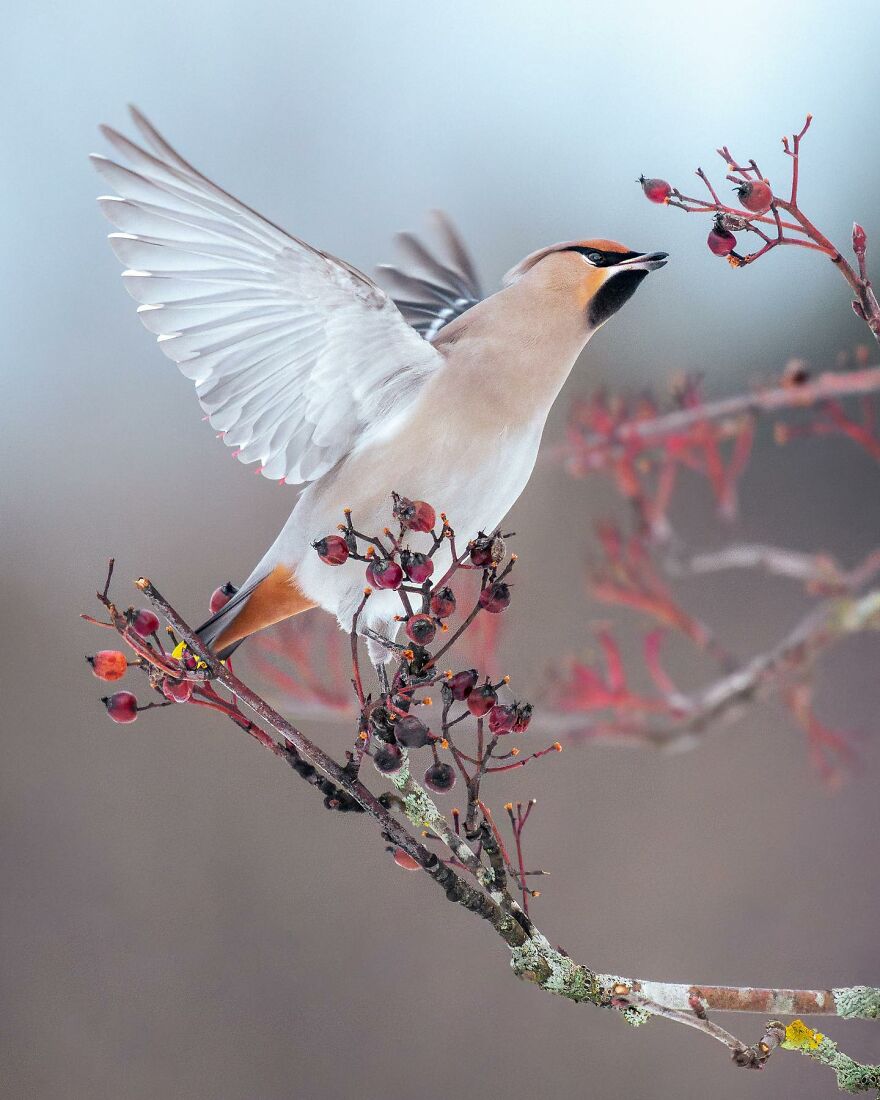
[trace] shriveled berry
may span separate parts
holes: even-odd
[[[380,705],[373,708],[371,712],[369,721],[372,734],[380,740],[389,742],[394,740],[393,728],[394,723],[386,708]]]
[[[378,589],[398,589],[403,581],[403,572],[400,566],[394,561],[376,558],[371,560],[366,571],[367,583]]]
[[[131,625],[134,631],[140,636],[144,638],[148,638],[158,630],[160,625],[160,621],[155,613],[148,609],[138,609],[131,618]]]
[[[481,532],[478,536],[470,545],[470,560],[472,565],[482,568],[497,564],[503,560],[505,552],[505,542],[499,535],[487,536]]]
[[[321,560],[326,564],[336,566],[345,563],[349,556],[349,549],[345,539],[337,535],[329,535],[312,543]]]
[[[430,610],[434,616],[441,619],[449,616],[454,612],[456,605],[456,600],[453,591],[448,587],[444,587],[437,590],[432,596],[430,602]]]
[[[428,645],[434,639],[436,632],[436,624],[430,616],[425,614],[417,614],[412,616],[406,621],[406,635],[418,645]]]
[[[707,242],[710,251],[716,256],[727,256],[735,249],[737,241],[735,235],[725,228],[718,218],[714,224],[708,235]]]
[[[136,721],[138,710],[137,700],[134,694],[126,691],[121,691],[101,700],[105,705],[109,716],[115,723],[126,724]]]
[[[514,703],[515,716],[515,720],[512,732],[517,733],[524,733],[527,729],[530,723],[533,709],[531,705],[527,703]]]
[[[497,702],[497,692],[488,682],[481,686],[474,688],[467,697],[467,707],[474,716],[481,717],[491,710]]]
[[[210,598],[209,608],[212,615],[217,613],[225,607],[233,596],[237,593],[238,589],[232,582],[227,581],[222,585],[215,589]]]
[[[438,793],[448,792],[455,785],[456,777],[454,770],[448,763],[438,762],[428,768],[424,775],[424,783],[427,788]]]
[[[400,867],[407,870],[420,870],[420,865],[416,859],[400,848],[396,848],[393,857],[395,863]]]
[[[396,722],[394,728],[394,736],[398,744],[411,749],[416,749],[426,746],[433,739],[429,729],[423,722],[414,715],[406,715]]]
[[[467,699],[476,685],[478,678],[478,673],[476,669],[470,669],[458,672],[447,681],[447,685],[451,693],[454,700],[461,701]]]
[[[372,757],[375,768],[382,774],[392,774],[400,771],[403,765],[403,755],[400,748],[393,744],[383,744],[375,750]]]
[[[510,604],[511,595],[509,586],[504,581],[495,581],[482,590],[479,597],[479,604],[485,611],[495,614],[503,612]]]
[[[672,192],[672,187],[667,181],[657,178],[647,178],[642,174],[638,180],[642,187],[644,194],[651,202],[660,204],[666,202]]]
[[[413,531],[424,532],[432,531],[436,523],[436,513],[434,507],[422,500],[413,500],[394,494],[393,513],[403,526]]]
[[[423,553],[404,550],[401,554],[401,564],[407,577],[416,584],[423,584],[434,572],[434,560]]]
[[[174,702],[183,703],[188,701],[192,695],[193,691],[193,685],[192,681],[184,680],[177,680],[169,677],[165,677],[162,682],[162,691],[166,698]]]
[[[740,202],[743,207],[753,213],[762,214],[769,210],[773,199],[772,191],[766,180],[745,181],[735,189]]]
[[[86,658],[92,669],[93,674],[98,678],[107,681],[117,681],[123,677],[127,668],[127,658],[123,652],[114,650],[103,650]]]

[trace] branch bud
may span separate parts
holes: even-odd
[[[864,228],[856,222],[853,222],[852,241],[853,250],[857,257],[861,258],[865,256],[867,248],[867,237]]]

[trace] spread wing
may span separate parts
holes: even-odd
[[[447,324],[483,299],[484,295],[471,258],[456,228],[442,211],[434,211],[431,216],[440,246],[433,249],[411,233],[399,233],[395,239],[404,257],[400,264],[382,265],[379,270],[395,290],[395,302],[406,320],[429,342],[433,341],[439,331]]]
[[[443,358],[407,324],[392,299],[370,279],[347,263],[284,232],[211,182],[180,156],[136,109],[131,112],[145,148],[104,126],[102,132],[131,167],[94,155],[95,167],[118,194],[97,200],[118,231],[109,235],[112,247],[126,268],[122,276],[146,328],[157,335],[161,349],[196,386],[197,396],[211,423],[243,462],[260,462],[265,476],[298,484],[318,478],[382,427],[383,420],[415,398],[425,378],[443,364]]]

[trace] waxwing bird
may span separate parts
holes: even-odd
[[[533,252],[508,272],[498,293],[483,298],[469,258],[450,224],[440,217],[443,251],[437,255],[407,234],[401,240],[413,269],[391,268],[387,273],[401,295],[397,300],[354,266],[285,232],[214,184],[182,158],[137,110],[131,110],[143,146],[104,126],[101,131],[131,167],[96,154],[94,166],[118,194],[97,200],[118,231],[109,235],[141,320],[195,388],[206,417],[243,463],[258,462],[265,477],[304,487],[283,530],[230,602],[201,628],[201,636],[223,657],[251,633],[311,608],[322,606],[348,631],[364,590],[363,565],[354,561],[332,569],[322,565],[311,543],[336,528],[343,507],[351,508],[361,530],[381,530],[388,520],[391,492],[431,502],[449,514],[462,546],[480,531],[497,527],[532,475],[547,414],[588,339],[629,299],[648,273],[664,265],[667,253],[642,254],[607,239],[568,240]],[[374,592],[359,620],[359,629],[393,640],[399,606],[394,591]],[[410,549],[428,549],[431,535],[410,532]],[[383,662],[388,651],[371,641],[372,659]],[[448,545],[436,560],[441,573],[448,566]]]

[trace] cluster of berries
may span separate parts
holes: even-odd
[[[158,638],[160,620],[154,612],[145,608],[129,608],[126,614],[128,625],[136,636],[146,642],[153,638],[166,666],[178,665],[182,673],[198,668],[198,660],[182,646],[172,654],[166,654]],[[85,657],[94,675],[105,682],[121,681],[129,666],[128,659],[123,651],[107,649]],[[155,703],[140,705],[136,696],[131,691],[121,690],[102,698],[109,717],[118,724],[130,724],[136,720],[140,711],[154,707]],[[193,680],[168,674],[157,675],[153,669],[150,679],[152,685],[168,703],[187,703],[192,698],[194,687]],[[220,610],[237,591],[231,583],[226,583],[215,590],[210,599],[210,610],[212,614]],[[138,666],[142,662],[132,662]]]
[[[747,216],[741,220],[730,214],[719,212],[715,217],[707,239],[707,246],[714,255],[725,257],[733,256],[737,240],[732,228],[743,229],[747,227]],[[734,190],[742,207],[751,215],[760,216],[770,212],[774,197],[769,182],[764,179],[745,179],[738,182]],[[680,194],[666,181],[658,178],[647,178],[643,175],[638,179],[647,198],[654,203],[665,204]]]
[[[328,534],[312,544],[323,562],[338,567],[353,559],[365,564],[365,601],[374,589],[399,591],[401,598],[401,621],[410,645],[395,645],[401,661],[389,687],[377,700],[362,698],[361,738],[377,770],[384,775],[398,774],[408,763],[408,752],[429,747],[435,759],[424,774],[424,786],[437,793],[447,793],[456,783],[456,769],[439,758],[438,749],[450,750],[456,763],[475,759],[458,751],[451,738],[450,727],[469,715],[487,724],[493,744],[503,735],[526,732],[532,711],[528,704],[500,702],[498,692],[508,679],[494,685],[487,677],[481,684],[477,669],[437,673],[435,664],[481,611],[498,615],[510,605],[511,591],[507,578],[517,557],[507,558],[505,542],[500,533],[481,534],[457,555],[453,530],[441,512],[439,529],[435,509],[426,502],[393,495],[393,514],[400,527],[397,535],[386,527],[381,537],[363,534],[355,528],[350,510],[345,510],[345,523],[339,526],[339,534]],[[448,642],[433,653],[429,649],[439,633],[449,631],[447,620],[457,611],[457,598],[449,582],[459,570],[482,571],[482,581],[475,605]],[[417,698],[416,692],[439,684],[443,703],[440,732],[435,734],[412,711],[415,706],[430,705],[430,697]],[[435,555],[444,543],[451,548],[451,564],[443,576],[435,580]],[[408,536],[414,532],[431,536],[427,551],[417,551],[408,546]],[[450,718],[450,709],[458,702],[467,706],[460,716]]]

